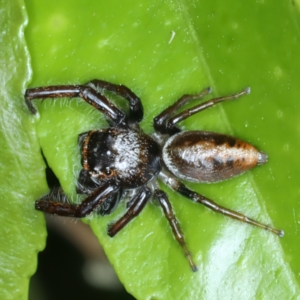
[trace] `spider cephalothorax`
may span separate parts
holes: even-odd
[[[82,155],[82,161],[83,169],[87,171],[93,180],[98,183],[106,181],[113,178],[121,184],[123,188],[128,189],[136,188],[146,184],[156,176],[157,176],[161,169],[160,154],[160,148],[156,142],[149,136],[137,130],[124,128],[113,127],[101,130],[95,130],[85,133],[80,136],[80,140]]]
[[[114,84],[100,80],[94,80],[82,85],[68,85],[43,87],[28,89],[25,96],[26,102],[31,112],[36,113],[31,101],[38,98],[42,99],[68,97],[80,97],[105,115],[110,126],[107,128],[86,132],[79,135],[79,142],[82,160],[82,169],[79,174],[77,192],[88,196],[79,204],[75,204],[60,200],[67,197],[63,194],[59,196],[52,192],[36,201],[35,208],[48,213],[64,216],[77,217],[84,217],[95,210],[102,215],[110,214],[124,197],[132,197],[127,204],[128,209],[120,219],[108,227],[108,235],[113,236],[140,213],[150,198],[154,198],[158,201],[168,221],[177,240],[183,249],[193,271],[198,270],[186,246],[184,238],[166,193],[159,189],[155,181],[159,179],[168,186],[182,195],[215,211],[238,220],[270,231],[282,237],[283,232],[262,224],[249,218],[244,215],[221,206],[209,199],[187,188],[179,179],[195,182],[214,182],[227,179],[240,174],[257,165],[267,162],[267,155],[259,151],[253,146],[241,140],[222,134],[204,131],[181,131],[176,124],[196,113],[223,101],[235,99],[250,92],[249,88],[245,89],[238,93],[224,97],[215,98],[178,113],[178,109],[192,100],[200,99],[212,91],[208,88],[195,95],[185,95],[153,119],[155,131],[151,136],[146,134],[140,129],[139,124],[143,117],[143,107],[139,98],[126,86]],[[119,109],[104,95],[103,91],[119,95],[129,102],[129,112],[127,116],[124,111]]]

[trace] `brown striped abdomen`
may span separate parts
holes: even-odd
[[[191,131],[179,133],[169,138],[164,147],[163,152],[163,159],[168,169],[176,176],[184,180],[195,182],[214,182],[224,180],[240,174],[254,167],[259,164],[264,164],[267,160],[267,155],[259,151],[252,145],[236,138],[222,134],[204,131]]]

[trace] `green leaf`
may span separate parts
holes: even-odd
[[[65,1],[57,3],[36,0],[27,3],[30,21],[27,37],[32,58],[33,76],[32,86],[55,84],[83,83],[91,79],[99,78],[127,85],[141,97],[145,108],[145,117],[142,126],[146,132],[152,132],[152,118],[183,94],[197,92],[208,85],[213,86],[215,96],[234,92],[251,85],[252,94],[237,101],[220,105],[191,118],[180,125],[187,129],[202,129],[230,133],[254,144],[269,155],[269,163],[230,181],[211,185],[188,185],[197,191],[232,209],[242,212],[262,222],[284,229],[287,235],[281,239],[269,233],[221,216],[178,196],[166,188],[185,235],[187,243],[199,268],[198,273],[192,273],[184,256],[159,208],[150,203],[141,214],[113,239],[106,236],[106,226],[124,212],[124,205],[109,217],[90,216],[89,221],[127,290],[139,299],[268,299],[272,298],[287,299],[296,298],[299,294],[299,279],[300,261],[298,253],[300,209],[297,165],[299,165],[298,113],[299,109],[297,88],[299,81],[299,10],[288,2],[260,1],[237,2],[167,1],[93,1],[86,5],[86,1]],[[77,135],[84,131],[106,126],[101,115],[79,100],[37,103],[40,116],[37,128],[40,143],[50,165],[69,194],[74,194],[76,175],[80,167]]]
[[[37,252],[44,248],[46,234],[43,216],[34,210],[34,199],[46,191],[45,179],[39,174],[43,174],[44,165],[40,153],[32,117],[25,106],[23,95],[31,74],[31,70],[29,66],[29,57],[24,38],[24,26],[28,23],[23,1],[1,1],[0,8],[0,66],[0,86],[1,115],[0,120],[1,127],[0,136],[1,143],[0,158],[1,180],[0,191],[1,195],[0,226],[0,299],[27,299],[29,279],[36,269],[37,257]]]

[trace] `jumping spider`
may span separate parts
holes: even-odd
[[[284,235],[283,231],[275,229],[249,218],[244,215],[221,206],[209,199],[187,188],[180,180],[185,180],[193,182],[215,182],[231,178],[267,161],[267,155],[259,151],[251,145],[238,139],[222,134],[205,131],[181,131],[177,124],[193,115],[218,103],[237,98],[250,93],[250,87],[235,94],[210,100],[179,112],[179,108],[194,100],[199,100],[211,92],[210,88],[205,89],[201,93],[193,95],[184,95],[177,101],[153,119],[155,131],[151,136],[144,133],[138,124],[143,118],[143,107],[140,99],[130,89],[123,85],[118,85],[100,80],[93,80],[83,85],[64,85],[33,88],[26,91],[25,97],[29,110],[33,113],[37,113],[31,101],[37,99],[71,97],[80,97],[85,101],[104,114],[109,124],[108,128],[88,131],[79,135],[79,142],[82,159],[82,169],[79,174],[77,192],[88,196],[79,204],[60,202],[60,198],[54,196],[52,192],[36,201],[35,209],[49,213],[64,216],[83,218],[95,210],[102,215],[108,215],[116,208],[121,200],[130,195],[131,199],[127,204],[127,211],[120,219],[108,227],[108,235],[112,237],[139,214],[151,198],[155,198],[160,205],[170,225],[176,239],[182,248],[193,271],[198,270],[186,245],[185,240],[166,193],[159,189],[155,180],[159,179],[165,184],[180,194],[193,201],[204,205],[212,210],[238,220],[270,231],[280,236]],[[121,96],[129,102],[129,111],[128,115],[117,107],[104,95],[104,91]]]

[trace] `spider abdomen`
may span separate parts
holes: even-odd
[[[240,174],[254,167],[259,164],[264,164],[267,160],[267,155],[259,151],[253,146],[243,141],[227,135],[212,132],[202,131],[190,131],[188,132],[181,132],[171,137],[166,143],[163,150],[163,160],[170,171],[179,178],[193,182],[215,182],[224,180]]]

